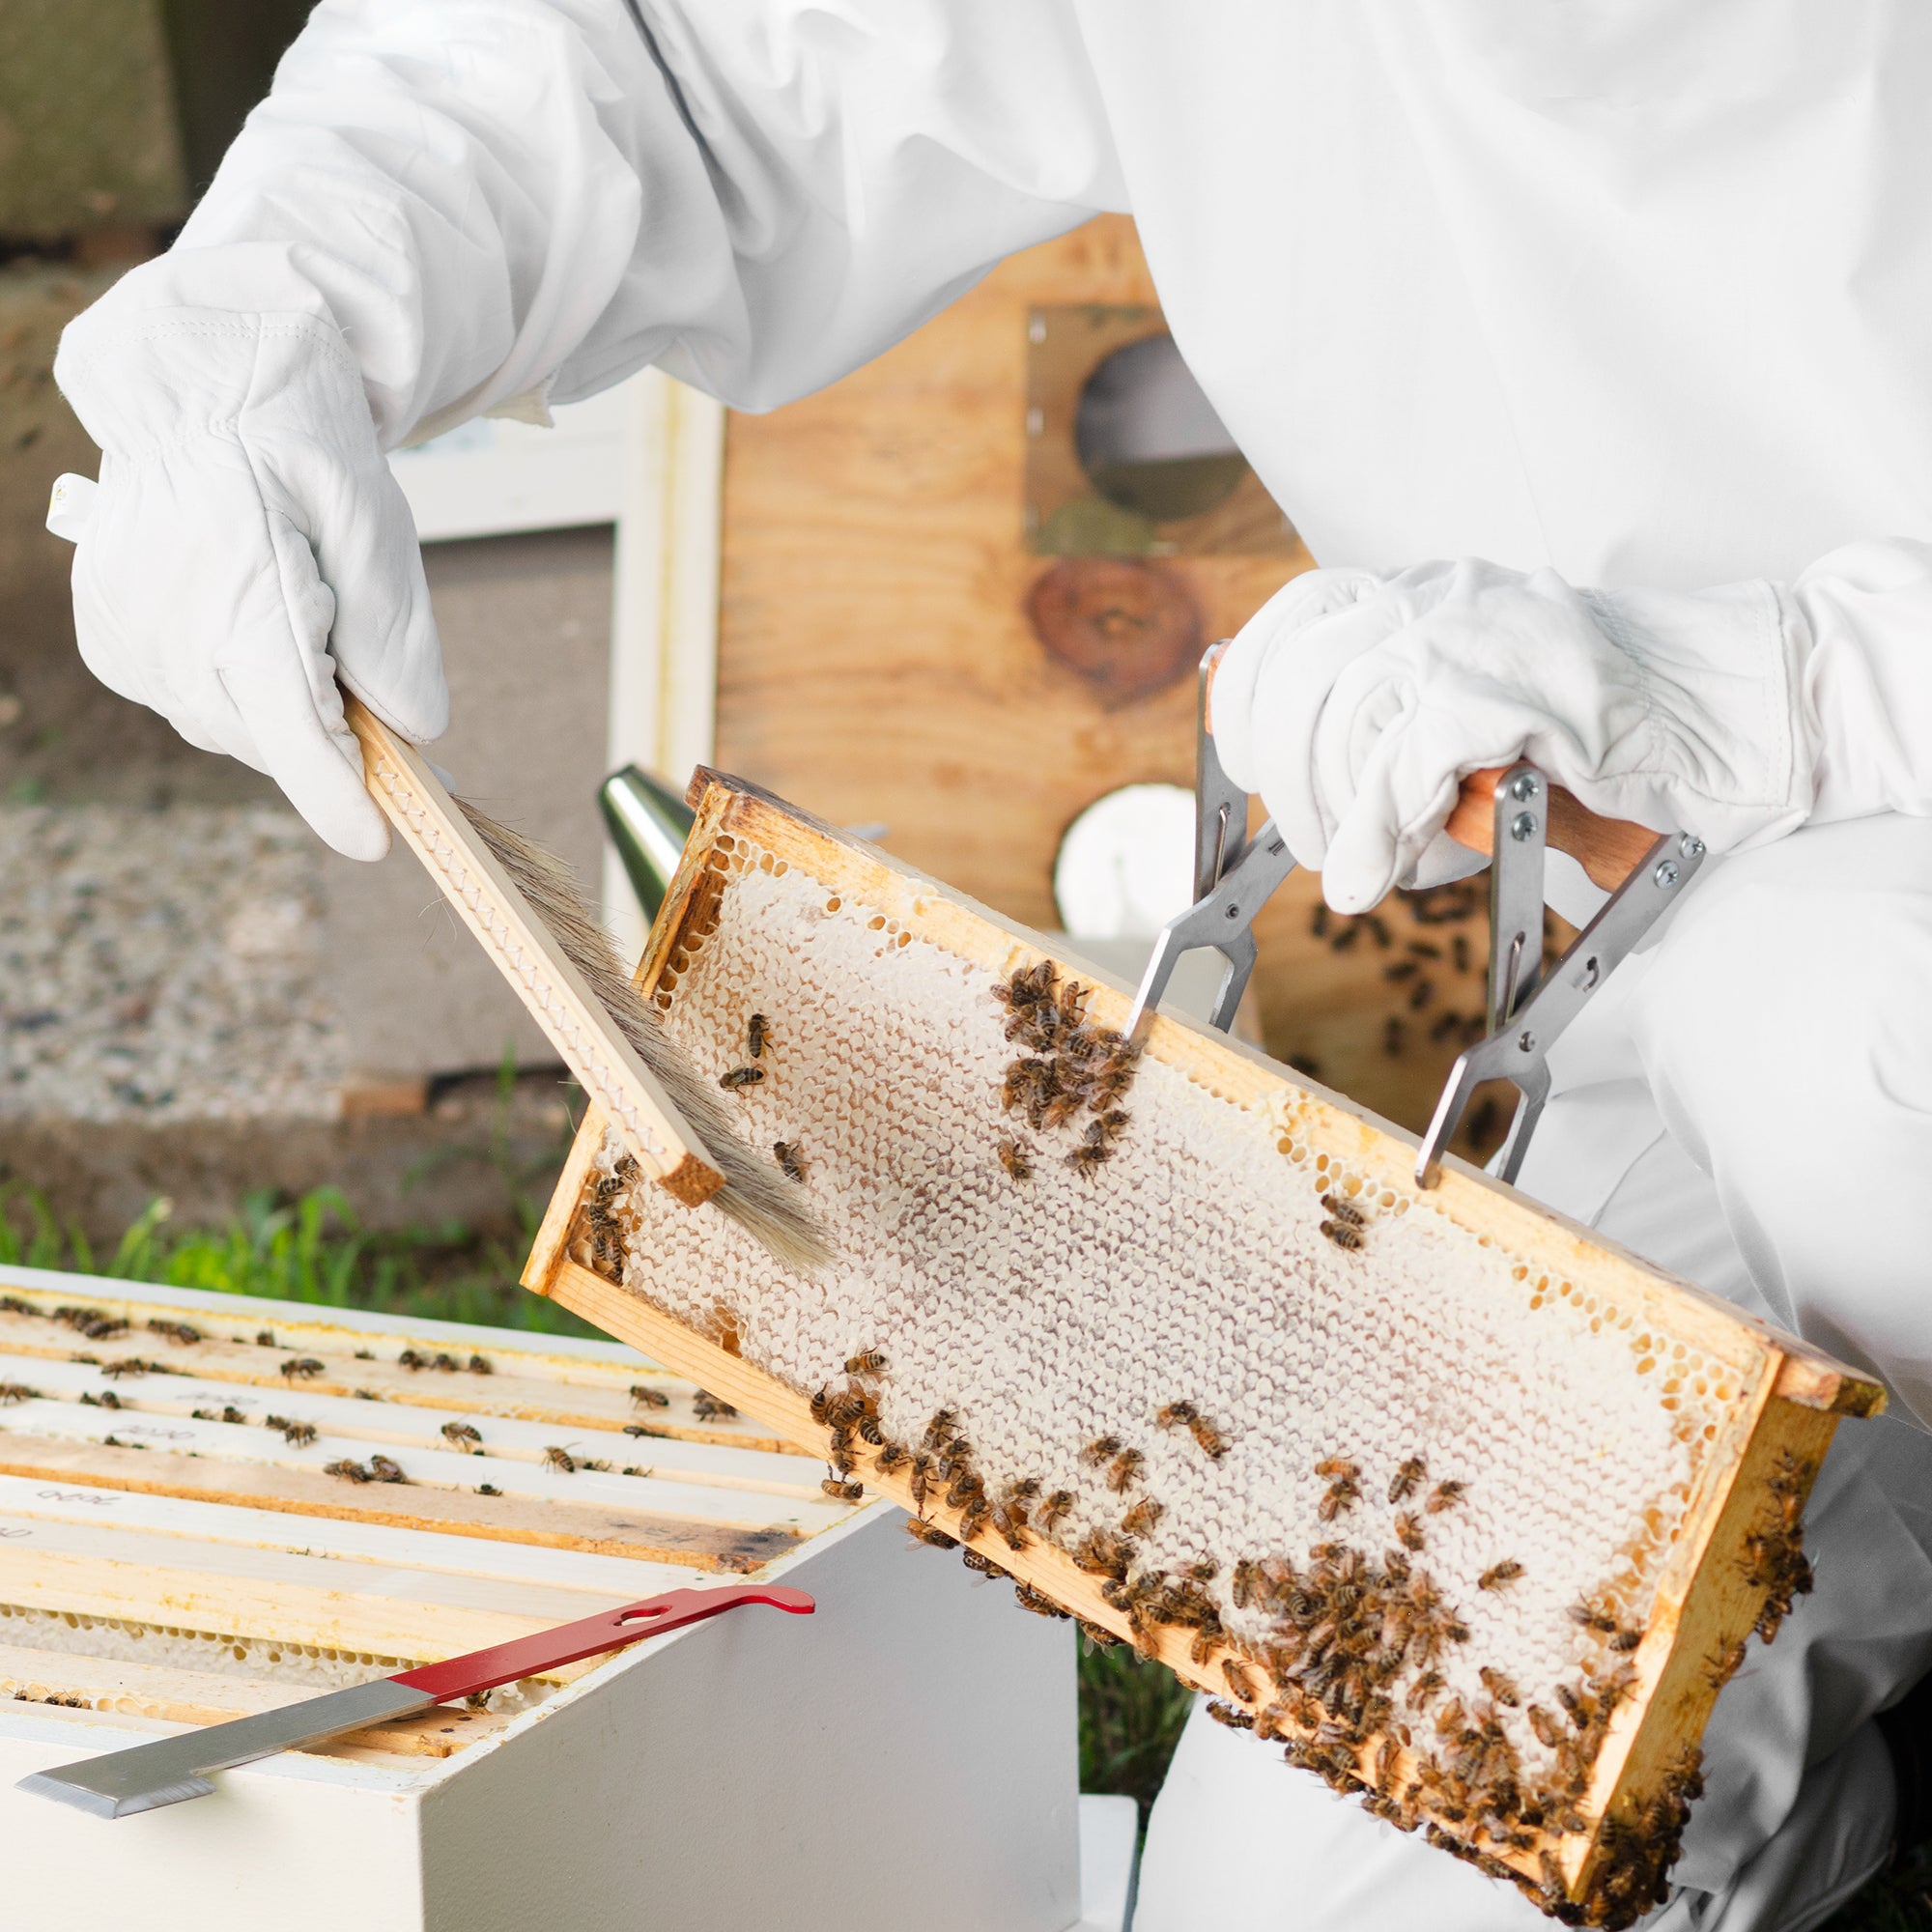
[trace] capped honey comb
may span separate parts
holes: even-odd
[[[836,1257],[817,1276],[790,1274],[724,1218],[681,1208],[634,1175],[595,1116],[586,1122],[525,1279],[829,1458],[829,1482],[882,1488],[923,1519],[923,1537],[1015,1581],[1018,1605],[1132,1643],[1217,1697],[1217,1711],[1389,1819],[1517,1884],[1558,1918],[1621,1926],[1656,1901],[1697,1787],[1697,1743],[1716,1693],[1752,1631],[1767,1638],[1808,1580],[1799,1542],[1803,1503],[1838,1414],[1879,1406],[1877,1387],[1454,1163],[1435,1190],[1413,1184],[1413,1141],[1237,1045],[1162,1018],[1138,1056],[1120,1040],[1125,995],[1042,942],[738,781],[699,774],[696,825],[640,977],[669,1034],[717,1079],[755,1059],[765,1077],[726,1090],[748,1145],[783,1148]]]

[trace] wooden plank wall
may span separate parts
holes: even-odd
[[[825,392],[763,416],[733,415],[727,434],[716,760],[837,824],[884,823],[893,854],[1031,926],[1056,926],[1050,869],[1065,827],[1099,795],[1133,781],[1193,782],[1195,699],[1191,678],[1117,709],[1041,647],[1025,613],[1030,588],[1057,559],[1034,554],[1025,527],[1029,314],[1041,304],[1154,302],[1155,293],[1130,221],[1109,216],[1014,258],[904,343]],[[1333,950],[1348,923],[1310,932],[1318,882],[1295,875],[1261,917],[1258,994],[1268,1048],[1383,1115],[1419,1129],[1463,1036],[1429,1037],[1448,1012],[1478,1013],[1485,927],[1480,912],[1465,927],[1469,964],[1457,968],[1443,929],[1394,901],[1357,942]],[[1182,555],[1161,561],[1193,594],[1207,639],[1231,634],[1309,557],[1297,547],[1288,554]]]

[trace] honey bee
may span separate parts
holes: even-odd
[[[632,1384],[628,1392],[630,1400],[636,1405],[655,1408],[667,1408],[669,1405],[669,1398],[668,1394],[644,1384]]]
[[[544,1449],[540,1462],[541,1466],[566,1474],[575,1473],[578,1467],[577,1461],[564,1446],[551,1445]]]
[[[1333,1244],[1346,1251],[1359,1250],[1363,1245],[1363,1235],[1359,1229],[1330,1220],[1323,1220],[1320,1225],[1320,1233]]]
[[[370,1474],[373,1480],[384,1483],[400,1484],[409,1481],[401,1468],[392,1459],[381,1454],[372,1454],[369,1460]]]
[[[1329,1522],[1360,1499],[1360,1488],[1352,1475],[1338,1475],[1330,1483],[1318,1504],[1318,1516],[1323,1523]],[[1334,1459],[1330,1459],[1330,1464],[1317,1466],[1332,1466]],[[1352,1470],[1356,1465],[1344,1464]]]
[[[1314,1473],[1322,1480],[1357,1482],[1361,1474],[1360,1465],[1348,1458],[1333,1456],[1322,1459],[1314,1465]]]
[[[1551,1749],[1560,1748],[1565,1741],[1565,1734],[1554,1716],[1539,1705],[1533,1703],[1527,1707],[1526,1718],[1539,1741]]]
[[[1039,1615],[1065,1621],[1070,1614],[1051,1599],[1031,1585],[1024,1582],[1015,1582],[1015,1603],[1021,1607]]]
[[[1513,1681],[1501,1671],[1486,1665],[1480,1667],[1478,1672],[1479,1680],[1497,1703],[1512,1708],[1518,1707],[1520,1701],[1519,1692]]]
[[[1621,1629],[1608,1639],[1608,1647],[1613,1653],[1626,1654],[1633,1652],[1641,1645],[1643,1634],[1640,1629]]]
[[[1394,1518],[1394,1532],[1404,1548],[1412,1552],[1421,1552],[1425,1547],[1425,1539],[1420,1522],[1412,1512],[1401,1511]]]
[[[944,1499],[949,1507],[961,1508],[976,1499],[983,1497],[983,1480],[969,1468],[961,1468],[954,1473]]]
[[[1620,1629],[1615,1619],[1596,1605],[1584,1601],[1573,1605],[1567,1610],[1570,1620],[1598,1634],[1612,1635]]]
[[[1084,1177],[1091,1178],[1109,1156],[1105,1148],[1083,1145],[1072,1149],[1065,1157],[1065,1164]]]
[[[890,1474],[908,1463],[912,1459],[912,1453],[901,1444],[888,1441],[880,1448],[876,1461],[878,1468],[884,1473]]]
[[[1090,1466],[1095,1466],[1119,1454],[1123,1445],[1118,1436],[1108,1435],[1095,1439],[1080,1451],[1079,1458],[1080,1462]]]
[[[11,1405],[40,1398],[40,1391],[24,1383],[9,1382],[0,1385],[0,1405]]]
[[[1554,1693],[1577,1730],[1587,1729],[1595,1714],[1595,1707],[1592,1701],[1566,1685],[1557,1684]]]
[[[1231,1590],[1232,1602],[1236,1609],[1246,1609],[1253,1602],[1260,1567],[1251,1559],[1244,1558],[1237,1561],[1233,1574]]]
[[[991,1506],[982,1492],[976,1492],[967,1501],[960,1515],[959,1533],[962,1540],[970,1541],[979,1535],[986,1525],[991,1514]]]
[[[1405,1701],[1409,1709],[1420,1711],[1444,1689],[1445,1680],[1439,1671],[1430,1669],[1419,1674],[1408,1689]]]
[[[864,1485],[857,1481],[848,1481],[834,1475],[821,1480],[821,1489],[828,1495],[838,1499],[856,1502],[862,1500],[865,1493]]]
[[[1714,1688],[1721,1689],[1743,1664],[1746,1655],[1746,1644],[1742,1641],[1719,1644],[1713,1652],[1706,1663],[1706,1675]]]
[[[1165,1429],[1179,1427],[1190,1428],[1199,1418],[1199,1411],[1194,1404],[1184,1401],[1177,1401],[1164,1406],[1155,1411],[1153,1419],[1156,1426]]]
[[[1088,1574],[1111,1577],[1118,1580],[1125,1578],[1131,1560],[1132,1547],[1124,1538],[1103,1530],[1089,1531],[1073,1552],[1074,1562]]]
[[[1121,1527],[1125,1534],[1138,1537],[1151,1533],[1165,1513],[1165,1506],[1151,1497],[1144,1496],[1123,1515],[1121,1520]]]
[[[882,1350],[872,1349],[859,1352],[848,1358],[845,1364],[845,1374],[855,1377],[870,1377],[882,1374],[887,1367],[887,1357]]]
[[[1221,1667],[1222,1675],[1234,1696],[1242,1703],[1252,1705],[1258,1701],[1260,1692],[1252,1675],[1245,1667],[1232,1659],[1223,1660]]]
[[[1130,1115],[1117,1107],[1110,1107],[1097,1112],[1095,1119],[1088,1130],[1090,1138],[1097,1132],[1105,1144],[1110,1144],[1122,1135],[1130,1122]]]
[[[1321,1198],[1321,1204],[1336,1221],[1346,1226],[1358,1229],[1366,1225],[1367,1217],[1358,1208],[1332,1192],[1323,1192]]]
[[[768,1037],[769,1023],[762,1013],[754,1012],[750,1015],[748,1026],[747,1044],[748,1058],[753,1061],[761,1059]]]
[[[935,1467],[935,1459],[928,1451],[922,1451],[915,1456],[909,1480],[909,1490],[916,1511],[923,1512]]]
[[[1425,1503],[1425,1512],[1432,1515],[1442,1513],[1458,1504],[1464,1494],[1467,1485],[1460,1481],[1445,1481],[1437,1484],[1431,1492]]]
[[[997,1155],[1002,1166],[1009,1178],[1016,1181],[1026,1181],[1032,1178],[1034,1171],[1029,1150],[1013,1136],[1002,1136],[997,1143]]]
[[[736,1092],[763,1082],[766,1076],[765,1070],[760,1066],[747,1065],[735,1067],[720,1076],[718,1084],[727,1092]]]
[[[233,1405],[225,1405],[219,1419],[225,1423],[236,1424],[245,1423],[246,1415],[242,1409]]]
[[[1107,1487],[1116,1493],[1122,1493],[1138,1476],[1145,1465],[1145,1456],[1134,1448],[1125,1448],[1116,1456],[1107,1472],[1106,1479]]]
[[[1033,1526],[1041,1536],[1049,1535],[1072,1508],[1075,1498],[1072,1491],[1059,1490],[1052,1492],[1033,1513]]]
[[[1504,1559],[1483,1571],[1478,1579],[1478,1589],[1498,1594],[1513,1584],[1523,1576],[1523,1566],[1514,1559]]]
[[[968,1568],[992,1577],[1006,1577],[1010,1574],[990,1558],[976,1550],[970,1548],[962,1550],[962,1561]]]
[[[479,1353],[472,1352],[469,1358],[467,1365],[469,1372],[485,1376],[494,1374],[494,1364],[489,1358]]]
[[[735,1418],[739,1412],[735,1406],[720,1398],[700,1389],[693,1397],[693,1413],[696,1418],[701,1420],[716,1420]]]
[[[487,1496],[499,1496],[503,1493],[499,1489],[488,1483],[476,1486],[475,1493]]]
[[[947,1549],[958,1548],[957,1539],[918,1517],[908,1517],[905,1526],[909,1535],[914,1541],[934,1548]]]
[[[453,1445],[468,1452],[469,1447],[480,1445],[482,1439],[479,1431],[471,1424],[458,1420],[454,1420],[441,1425],[440,1435]]]
[[[282,1433],[287,1443],[294,1447],[308,1446],[317,1440],[319,1433],[315,1425],[307,1422],[290,1421],[283,1426]]]
[[[326,1373],[326,1363],[313,1357],[296,1357],[283,1362],[279,1373],[286,1378],[311,1379]]]
[[[358,1484],[365,1484],[373,1480],[371,1472],[361,1464],[351,1459],[343,1458],[325,1465],[324,1473]]]
[[[1406,1459],[1399,1466],[1389,1484],[1387,1494],[1389,1503],[1393,1505],[1407,1500],[1426,1478],[1427,1471],[1424,1458],[1418,1455]]]
[[[801,1155],[799,1143],[781,1140],[773,1143],[773,1153],[781,1171],[795,1183],[804,1183],[807,1178],[807,1167]]]

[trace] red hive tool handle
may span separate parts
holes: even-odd
[[[788,1587],[753,1585],[708,1589],[679,1588],[572,1623],[394,1675],[389,1681],[420,1691],[436,1702],[455,1700],[700,1621],[745,1605],[768,1605],[795,1614],[810,1614],[816,1606],[810,1595]]]

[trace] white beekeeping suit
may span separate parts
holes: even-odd
[[[68,331],[57,375],[102,452],[100,499],[75,559],[76,628],[90,665],[200,743],[268,769],[331,844],[365,857],[386,843],[339,716],[336,676],[409,736],[435,736],[446,702],[413,536],[380,452],[492,408],[536,413],[654,362],[743,408],[768,408],[832,380],[902,336],[1003,255],[1107,209],[1132,212],[1177,341],[1219,413],[1325,568],[1293,584],[1243,632],[1216,693],[1223,753],[1348,907],[1445,866],[1438,832],[1459,773],[1529,752],[1598,810],[1700,832],[1722,858],[1568,1038],[1525,1185],[1556,1206],[1885,1377],[1902,1420],[1845,1431],[1810,1512],[1819,1589],[1719,1699],[1708,1780],[1661,1924],[1708,1932],[1813,1925],[1884,1857],[1893,1779],[1870,1718],[1932,1663],[1932,1301],[1920,1280],[1932,1230],[1932,27],[1897,1],[1275,0],[324,0],[171,254],[133,272]],[[1154,1814],[1137,1920],[1142,1932],[1527,1927],[1531,1906],[1283,1769],[1265,1747],[1193,1723]]]

